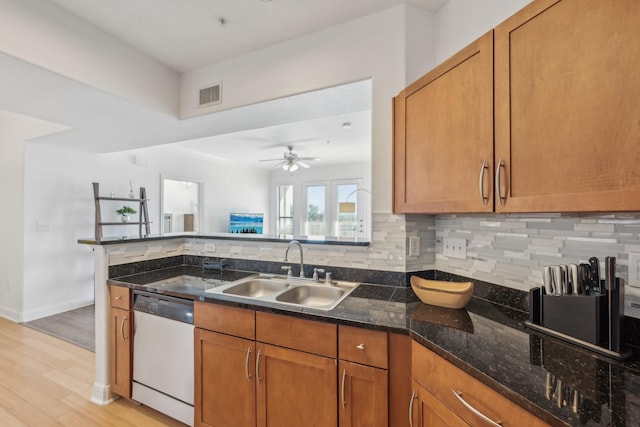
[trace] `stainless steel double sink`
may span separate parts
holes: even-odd
[[[332,310],[355,289],[358,283],[339,281],[334,281],[330,284],[322,282],[316,282],[311,279],[296,278],[284,276],[259,274],[255,276],[251,276],[228,284],[207,290],[207,292],[225,295],[241,297],[258,301],[287,304],[305,308],[311,308],[323,310]]]

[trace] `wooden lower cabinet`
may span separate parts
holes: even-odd
[[[474,426],[487,426],[499,424],[505,427],[543,427],[549,425],[533,415],[526,410],[452,364],[417,342],[412,341],[412,373],[414,388],[417,383],[438,401],[467,423]]]
[[[254,341],[196,328],[195,333],[195,426],[223,427],[228,426],[256,426],[255,359],[255,345]]]
[[[338,427],[337,405],[336,325],[263,313],[256,313],[249,310],[206,303],[196,302],[194,311],[195,333],[195,426],[224,427],[268,427],[290,426],[321,427]],[[309,342],[305,333],[311,330],[320,331],[328,329],[319,335],[326,338],[321,343]],[[329,353],[334,357],[309,353],[307,347]],[[302,351],[284,346],[307,349]],[[272,340],[274,344],[262,342]]]
[[[420,386],[417,382],[413,381],[413,392],[409,415],[412,420],[411,425],[415,427],[467,427],[470,425],[466,423],[451,410],[441,402],[428,391],[424,387]]]
[[[132,311],[119,308],[110,307],[110,365],[111,391],[125,398],[131,398],[132,386],[132,315]]]
[[[340,427],[383,427],[389,425],[388,414],[388,370],[340,360],[338,368],[340,379],[338,398],[339,398],[339,415]]]
[[[257,361],[256,366],[258,427],[282,426],[333,427],[338,426],[336,407],[337,371],[335,359],[257,342]]]
[[[112,392],[126,398],[131,398],[132,388],[133,350],[132,337],[133,313],[131,309],[131,292],[129,288],[118,286],[110,286],[109,338],[110,387]]]

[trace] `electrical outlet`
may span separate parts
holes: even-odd
[[[448,257],[452,258],[463,259],[467,259],[466,248],[466,239],[444,238],[443,241],[443,254]]]
[[[36,221],[36,231],[39,232],[49,232],[49,224],[45,222]]]
[[[628,270],[628,275],[629,285],[635,287],[640,287],[640,253],[636,252],[629,253]]]
[[[215,244],[213,243],[205,243],[204,248],[205,251],[208,252],[215,252],[216,248]]]
[[[410,236],[408,240],[409,240],[409,247],[408,256],[419,256],[420,254],[420,238],[416,236]]]

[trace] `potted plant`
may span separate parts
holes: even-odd
[[[128,217],[132,214],[134,214],[138,212],[134,209],[126,205],[121,208],[117,210],[116,211],[117,214],[122,216],[122,222],[129,222],[130,217]]]

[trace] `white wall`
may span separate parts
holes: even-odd
[[[413,82],[435,66],[435,16],[431,13],[417,8],[407,7],[406,11],[405,48],[405,63],[406,69],[405,76],[406,84],[405,86]]]
[[[532,0],[450,0],[435,14],[435,23],[436,37],[435,50],[436,64],[439,64],[473,41],[492,29],[526,5]]]
[[[177,115],[178,97],[178,74],[117,39],[99,30],[50,2],[43,0],[0,0],[0,14],[2,21],[0,28],[0,51],[7,54],[78,81],[132,101],[143,104],[151,109]]]
[[[184,74],[181,79],[181,117],[189,117],[214,112],[290,95],[365,79],[372,78],[372,164],[373,211],[390,213],[392,206],[392,97],[407,85],[405,70],[405,45],[407,16],[411,15],[411,27],[417,28],[421,17],[426,28],[431,24],[429,13],[412,14],[413,10],[406,6],[398,6],[393,8],[339,25],[255,52]],[[223,81],[223,101],[221,105],[198,109],[194,106],[195,95],[200,88],[217,81]]]
[[[383,213],[392,211],[392,97],[417,77],[491,28],[529,1],[491,0],[483,3],[470,0],[450,0],[435,17],[406,6],[399,6],[231,60],[193,71],[181,76],[181,117],[189,117],[367,78],[372,78],[372,151],[371,182],[373,211]],[[103,193],[127,194],[129,178],[136,187],[144,184],[155,203],[151,203],[152,233],[159,230],[159,173],[206,182],[204,231],[226,230],[229,212],[267,211],[269,192],[263,188],[269,177],[240,169],[236,165],[212,164],[195,155],[166,147],[103,155],[82,154],[29,143],[25,156],[25,195],[24,228],[24,319],[28,320],[61,311],[91,301],[93,264],[86,246],[78,245],[76,239],[93,235],[93,204],[90,182],[101,182]],[[63,25],[52,27],[44,18],[50,11],[57,23],[67,23],[67,18],[40,0],[14,1],[0,0],[2,16],[11,16],[11,27],[0,28],[0,35],[11,35],[9,44],[4,36],[0,51],[13,51],[15,55],[94,85],[110,84],[114,93],[161,109],[172,95],[171,74],[135,55],[89,27],[74,29],[87,34],[86,40],[71,40]],[[0,170],[12,172],[1,188],[3,201],[21,202],[13,184],[19,182],[21,155],[12,148],[1,147]],[[199,86],[220,80],[224,83],[223,106],[197,111],[191,103]],[[0,282],[0,288],[13,297],[23,272],[12,266],[8,281]],[[37,32],[31,40],[40,40],[41,45],[21,44],[20,35],[32,30]],[[21,239],[9,225],[2,231],[19,246]],[[105,63],[91,54],[100,46],[105,46]],[[64,44],[71,43],[84,54],[72,56]],[[148,158],[146,167],[133,162],[135,154]],[[122,226],[112,229],[115,234],[131,234]],[[43,224],[50,231],[36,231],[35,222]],[[13,249],[4,245],[3,250],[10,260]],[[156,90],[161,82],[167,83],[168,91]],[[150,83],[138,86],[143,75]],[[89,75],[96,75],[97,82],[86,80]],[[139,70],[151,70],[152,77]],[[129,84],[143,89],[140,93]],[[376,233],[384,236],[386,229]]]
[[[61,126],[17,114],[0,111],[0,196],[2,200],[2,209],[0,215],[0,315],[15,321],[22,321],[21,315],[23,308],[23,287],[25,258],[31,256],[27,249],[23,238],[26,224],[25,217],[24,150],[24,140],[63,130]]]
[[[25,153],[25,191],[24,242],[25,248],[24,271],[24,308],[23,319],[27,321],[88,304],[93,302],[93,259],[88,246],[78,244],[77,239],[94,237],[94,204],[91,182],[99,182],[101,196],[112,193],[125,198],[129,191],[129,179],[133,182],[134,190],[137,194],[140,186],[144,186],[150,199],[149,210],[152,234],[159,231],[160,196],[160,174],[183,177],[205,182],[203,227],[205,231],[228,225],[228,210],[246,209],[265,210],[268,203],[268,173],[229,164],[223,164],[187,151],[164,146],[133,151],[99,155],[51,147],[40,143],[27,143]],[[137,233],[137,225],[104,227],[104,236],[132,235]],[[124,203],[102,201],[103,221],[118,220],[114,211]],[[49,231],[36,231],[36,222],[47,227]],[[247,190],[238,193],[233,182]]]

